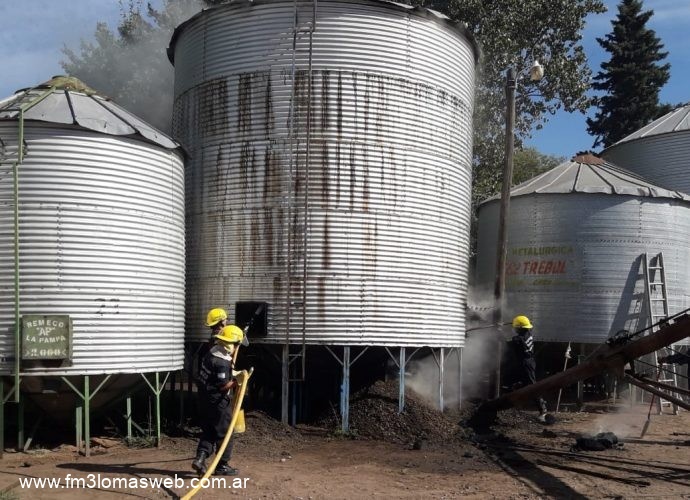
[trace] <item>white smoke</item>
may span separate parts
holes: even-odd
[[[144,35],[134,35],[111,42],[117,35],[103,24],[97,27],[96,41],[103,41],[101,47],[83,41],[79,51],[65,47],[63,51],[66,57],[61,63],[67,73],[78,78],[102,95],[110,97],[117,103],[152,125],[168,133],[171,129],[173,98],[174,68],[168,59],[166,51],[175,27],[206,7],[202,0],[162,0],[156,19],[151,17],[141,0],[122,0],[119,30],[124,26],[136,33],[143,31]],[[138,28],[137,16],[154,28]],[[110,35],[106,35],[104,30],[110,31]]]
[[[487,290],[471,289],[469,293],[466,327],[467,334],[462,352],[462,365],[460,366],[456,350],[446,355],[444,370],[444,408],[457,408],[461,399],[486,398],[489,393],[489,374],[496,369],[498,361],[496,353],[497,337],[506,338],[511,333],[491,323],[494,321],[494,305],[493,294]],[[418,360],[409,361],[406,385],[432,407],[439,408],[439,373],[438,350],[435,357],[430,355]]]

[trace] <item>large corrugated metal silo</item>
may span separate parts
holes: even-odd
[[[690,291],[686,285],[690,280],[690,196],[658,187],[636,175],[591,155],[577,157],[512,189],[508,224],[505,307],[507,317],[524,313],[534,321],[536,340],[587,343],[600,343],[623,328],[634,331],[648,324],[642,256],[646,252],[649,258],[662,251],[664,260],[669,311],[673,314],[690,307]],[[481,285],[493,285],[495,272],[499,200],[491,199],[480,205],[477,254],[477,282]]]
[[[179,145],[111,101],[94,93],[77,80],[61,77],[0,101],[0,371],[5,374],[15,373],[15,317],[66,315],[72,322],[71,359],[20,362],[20,372],[28,377],[22,386],[29,391],[35,376],[130,374],[178,370],[184,365],[184,196],[183,162]],[[22,346],[26,349],[28,340],[22,336]],[[16,165],[17,185],[13,180]]]
[[[676,109],[621,140],[605,150],[602,155],[606,160],[621,165],[656,184],[665,188],[690,193],[690,104]]]
[[[463,27],[432,11],[376,0],[324,0],[317,2],[240,1],[205,10],[177,28],[168,53],[175,66],[174,134],[190,154],[187,172],[188,290],[187,336],[191,341],[206,339],[203,319],[209,307],[234,305],[237,301],[266,301],[270,306],[268,335],[259,342],[320,344],[460,347],[464,341],[470,215],[472,111],[477,47]],[[411,326],[423,327],[424,335],[415,334]]]

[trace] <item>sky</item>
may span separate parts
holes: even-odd
[[[82,40],[91,41],[98,21],[105,22],[114,30],[120,18],[120,2],[129,0],[70,0],[65,2],[52,0],[0,0],[0,18],[3,24],[0,35],[0,99],[9,96],[19,89],[35,85],[63,72],[59,62],[64,58],[61,50],[64,45],[76,50]],[[644,0],[644,8],[656,12],[648,24],[662,40],[669,54],[667,60],[671,65],[671,78],[661,92],[661,101],[674,104],[690,101],[690,0]],[[593,148],[593,139],[586,132],[585,116],[579,113],[571,114],[559,111],[541,130],[535,131],[527,143],[544,153],[571,158],[577,151]],[[602,37],[611,31],[611,21],[617,13],[617,0],[604,0],[609,10],[606,14],[591,16],[583,33],[583,42],[592,70],[596,73],[601,62],[608,59],[608,55],[598,45],[595,37]],[[154,7],[160,6],[163,0],[152,0]]]

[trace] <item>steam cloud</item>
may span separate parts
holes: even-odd
[[[468,332],[462,354],[462,367],[458,362],[458,358],[454,352],[445,359],[444,398],[444,408],[454,408],[460,405],[460,394],[463,400],[477,398],[486,398],[489,389],[488,384],[489,373],[495,368],[497,361],[495,351],[496,336],[506,337],[507,333],[498,327],[492,325],[494,310],[494,302],[492,293],[483,289],[470,289],[468,301],[470,305],[466,323]],[[405,384],[432,407],[439,408],[439,368],[436,360],[432,355],[421,359],[410,361]]]

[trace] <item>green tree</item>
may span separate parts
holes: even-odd
[[[535,148],[531,147],[526,147],[515,152],[514,159],[514,170],[512,184],[517,185],[553,168],[566,161],[566,158],[558,156],[544,154],[540,152]]]
[[[515,186],[551,169],[564,162],[566,158],[541,153],[536,148],[530,147],[516,149],[514,153],[514,163],[512,185]],[[473,190],[477,204],[486,199],[498,194],[496,186],[500,187],[502,181],[501,177],[502,173],[502,169],[498,169],[490,176],[484,176],[474,180]],[[477,219],[475,210],[472,220],[473,222],[470,238],[472,255],[476,252],[476,245]]]
[[[645,26],[653,14],[652,10],[642,11],[642,0],[623,0],[618,6],[618,13],[616,19],[612,21],[612,31],[603,38],[597,38],[598,43],[611,55],[610,60],[601,64],[601,70],[594,78],[593,88],[605,93],[595,98],[594,104],[598,109],[594,118],[587,118],[587,129],[590,135],[595,137],[594,147],[602,146],[607,147],[642,127],[670,110],[670,105],[659,105],[659,92],[670,76],[670,63],[660,64],[667,56],[667,52],[662,51],[663,45],[653,30]]]
[[[465,23],[482,48],[483,56],[478,69],[474,121],[474,179],[473,198],[474,204],[500,191],[505,139],[505,85],[507,68],[513,65],[518,75],[516,98],[515,143],[518,150],[534,129],[541,129],[547,117],[560,109],[570,112],[585,112],[591,104],[587,94],[591,73],[581,41],[587,15],[606,12],[601,0],[414,0],[409,3],[428,6],[444,13],[454,20]],[[545,68],[546,76],[540,82],[530,82],[526,75],[534,60],[539,60]]]

